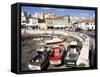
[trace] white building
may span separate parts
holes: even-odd
[[[26,19],[27,15],[26,17],[27,14],[24,12],[21,12],[21,25],[24,27],[26,24]]]
[[[95,19],[83,19],[85,20],[80,20],[78,23],[78,27],[79,27],[84,30],[95,30]]]
[[[44,14],[45,19],[48,18],[54,18],[55,16],[55,15],[51,13],[46,13],[48,14]]]
[[[34,17],[28,17],[28,22],[27,20],[26,25],[27,29],[37,29],[38,27],[38,19]]]
[[[47,28],[47,27],[46,23],[39,23],[39,29],[41,29],[46,30]]]
[[[36,13],[35,12],[34,17],[41,19],[43,19],[44,14],[42,12],[40,13]]]

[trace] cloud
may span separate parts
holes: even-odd
[[[81,17],[83,19],[87,19],[85,17]]]
[[[95,14],[93,14],[93,17],[95,17]]]
[[[89,13],[80,13],[81,16],[89,16]]]

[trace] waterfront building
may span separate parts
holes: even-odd
[[[64,28],[69,27],[70,20],[70,16],[68,15],[64,15],[66,16],[58,16],[54,18],[52,22],[53,22],[53,28],[56,29],[66,29]]]

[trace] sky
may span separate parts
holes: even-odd
[[[60,16],[67,15],[67,14],[73,16],[73,17],[86,18],[95,18],[95,10],[88,10],[74,9],[67,9],[63,8],[65,9],[61,8],[57,8],[43,7],[38,7],[26,6],[22,6],[21,9],[21,11],[26,12],[30,14],[40,13],[42,11],[44,13],[52,13],[56,15],[56,16]]]

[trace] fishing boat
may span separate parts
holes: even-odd
[[[76,66],[76,62],[78,58],[80,53],[78,52],[80,51],[76,51],[77,43],[76,41],[72,41],[67,48],[67,52],[66,56],[64,60],[64,64],[67,66],[75,67]]]
[[[50,64],[55,65],[63,64],[62,63],[62,62],[64,58],[64,56],[65,50],[61,49],[59,45],[58,47],[54,47],[52,51],[50,51],[49,56],[49,60]]]
[[[41,49],[37,49],[37,56],[33,58],[29,61],[28,66],[30,70],[45,70],[47,65],[49,64],[48,59],[48,52],[46,52],[44,48],[39,48]]]

